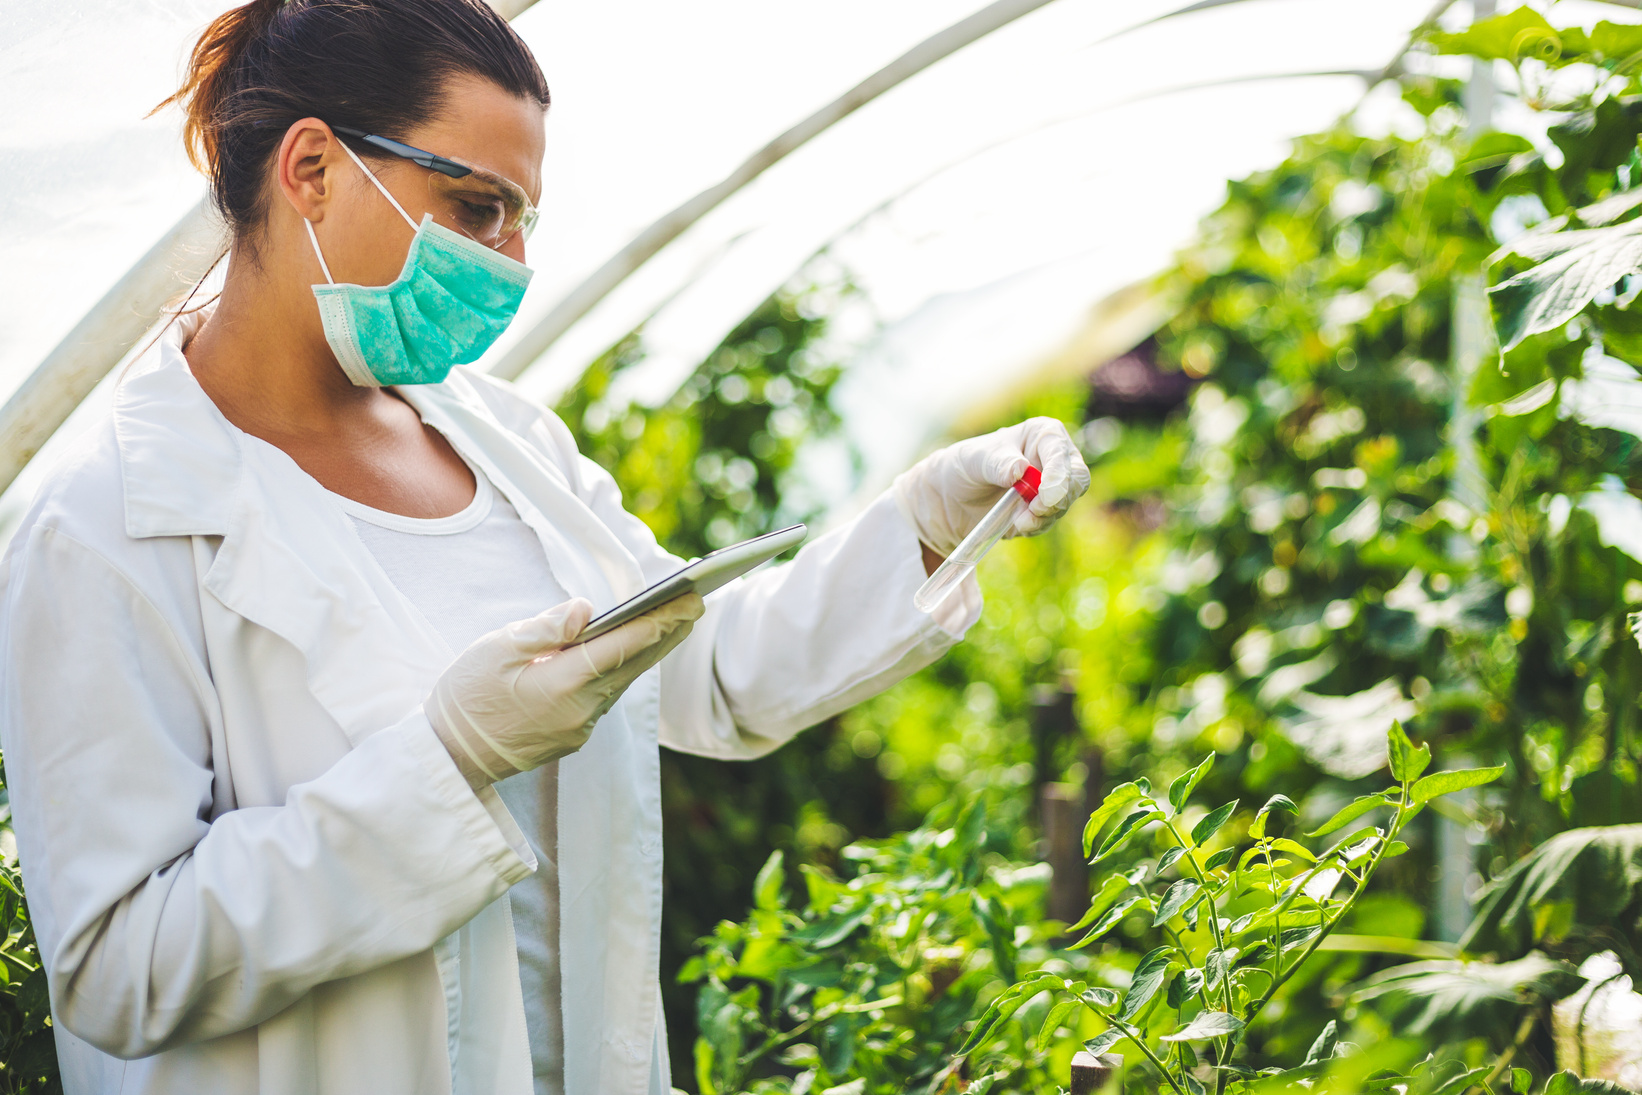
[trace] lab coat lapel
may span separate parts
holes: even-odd
[[[134,537],[183,535],[222,537],[202,586],[228,609],[290,642],[305,658],[310,689],[353,744],[400,719],[418,704],[450,657],[445,645],[376,567],[338,505],[282,451],[234,428],[201,390],[179,348],[199,319],[188,322],[121,383],[115,397],[114,418],[121,458],[128,533]]]
[[[643,590],[642,570],[630,551],[572,490],[562,470],[495,420],[467,377],[455,371],[444,385],[396,389],[506,496],[541,540],[556,581],[570,594],[590,599],[600,613]]]

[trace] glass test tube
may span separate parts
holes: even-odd
[[[934,610],[999,540],[1015,526],[1016,521],[1037,495],[1042,476],[1039,469],[1029,466],[1020,479],[1013,484],[917,591],[914,598],[914,607],[926,613]]]

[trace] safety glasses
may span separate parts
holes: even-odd
[[[428,183],[434,205],[448,214],[460,228],[478,242],[493,248],[501,247],[516,234],[528,240],[539,218],[539,213],[522,188],[500,175],[381,136],[342,126],[332,125],[334,132],[363,142],[384,153],[413,162],[429,170]]]

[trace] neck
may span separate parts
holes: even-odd
[[[206,393],[233,424],[246,432],[272,441],[282,436],[334,434],[393,397],[381,389],[357,387],[347,379],[325,339],[306,269],[276,254],[262,254],[256,262],[238,242],[231,252],[224,286],[212,314],[184,350],[191,369]],[[310,254],[307,265],[316,265]]]

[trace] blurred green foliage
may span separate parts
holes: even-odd
[[[0,765],[0,1095],[60,1095],[62,1088],[49,1010],[49,995],[24,896],[22,879],[15,860],[15,842],[11,831],[9,798],[5,790],[4,768]]]

